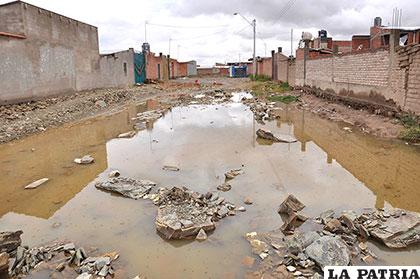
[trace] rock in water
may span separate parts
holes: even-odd
[[[21,231],[18,231],[14,232],[0,232],[0,253],[6,252],[10,254],[12,252],[16,250],[21,244],[21,239],[20,237],[23,232]]]
[[[119,177],[120,176],[120,172],[117,170],[113,170],[115,171],[111,171],[108,176],[111,178],[115,177]]]
[[[196,240],[201,241],[203,241],[207,239],[207,235],[205,231],[202,229],[200,229],[200,230],[196,237]]]
[[[322,270],[326,266],[347,266],[350,261],[350,252],[345,243],[341,239],[337,237],[327,236],[323,236],[315,241],[310,245],[306,248],[306,252],[307,256],[316,262]]]
[[[118,135],[118,138],[131,138],[135,136],[136,134],[136,132],[135,131],[131,131],[129,132],[123,133]]]
[[[258,129],[256,133],[258,138],[260,138],[268,140],[275,142],[292,143],[297,142],[297,140],[291,136],[287,135],[276,135],[276,136],[270,131],[262,129]]]
[[[180,171],[180,168],[176,166],[166,165],[161,169],[168,171]]]
[[[226,173],[225,174],[225,178],[228,179],[232,179],[239,175],[244,173],[245,172],[241,169],[233,169],[231,170]]]
[[[108,181],[96,183],[95,187],[105,190],[118,193],[126,197],[134,199],[138,199],[143,197],[151,191],[151,189],[157,185],[156,183],[148,180],[137,180],[129,178],[121,177],[116,177],[108,179]]]
[[[397,208],[392,210],[389,214],[384,212],[380,212],[375,209],[372,212],[368,217],[369,223],[366,224],[366,227],[371,236],[383,242],[387,246],[391,248],[404,248],[413,244],[420,243],[420,215],[419,213],[402,210]]]
[[[294,195],[289,195],[281,204],[279,207],[278,212],[280,214],[290,214],[293,212],[297,212],[301,210],[306,206],[298,200]]]
[[[230,190],[232,189],[230,188],[232,188],[230,184],[226,183],[224,183],[220,185],[216,188],[221,191],[226,192]]]
[[[74,159],[74,162],[78,164],[90,164],[94,162],[94,158],[90,155],[86,155],[81,158],[78,158]]]
[[[29,184],[30,185],[25,186],[25,189],[34,189],[40,186],[45,183],[50,179],[46,178],[43,178],[41,179],[40,179]]]

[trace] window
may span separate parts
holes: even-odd
[[[127,76],[127,64],[125,61],[123,64],[123,68],[125,76]]]

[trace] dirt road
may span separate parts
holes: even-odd
[[[65,96],[50,98],[44,100],[13,105],[0,106],[0,143],[3,143],[18,139],[28,135],[42,132],[49,128],[61,126],[65,123],[73,122],[106,113],[111,113],[120,110],[126,105],[143,101],[150,98],[169,99],[179,95],[193,92],[200,93],[201,91],[210,90],[218,88],[229,89],[244,89],[247,85],[247,81],[240,79],[223,79],[201,78],[197,84],[194,79],[182,79],[165,83],[149,84],[134,87],[127,89],[102,89],[87,91]]]

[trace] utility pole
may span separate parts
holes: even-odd
[[[172,39],[170,37],[169,40],[169,51],[168,52],[170,57],[171,53],[171,43]]]
[[[290,51],[291,55],[290,53],[291,58],[293,55],[293,27],[291,30],[291,53]]]
[[[255,80],[257,73],[256,53],[256,19],[255,19],[252,21],[253,25],[253,40],[254,38],[253,47],[253,74]]]
[[[146,20],[144,26],[145,29],[144,30],[145,34],[144,39],[146,44],[147,40],[147,22]]]
[[[242,15],[241,14],[236,12],[234,15],[239,15],[252,26],[253,30],[253,76],[255,79],[257,72],[256,53],[256,19],[254,19],[251,21],[250,21]]]

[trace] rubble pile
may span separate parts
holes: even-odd
[[[215,229],[215,222],[228,216],[236,214],[234,205],[225,201],[224,197],[219,197],[218,193],[211,193],[203,194],[189,190],[185,188],[174,187],[170,189],[166,188],[162,188],[155,194],[150,195],[150,199],[159,207],[155,223],[157,231],[166,239],[183,239],[197,237],[201,239],[205,236],[203,234]]]
[[[0,258],[0,275],[7,274],[13,277],[27,275],[33,270],[35,270],[43,264],[50,263],[55,271],[60,272],[67,268],[71,269],[80,274],[82,278],[90,278],[89,275],[95,275],[101,278],[105,278],[114,274],[112,263],[120,256],[115,252],[96,257],[89,257],[83,247],[77,248],[74,243],[55,243],[43,246],[31,248],[21,246],[20,236],[23,232],[19,231],[17,232],[4,232],[0,233],[0,245],[1,249]]]
[[[268,103],[257,98],[253,99],[246,99],[246,98],[242,100],[242,102],[247,105],[254,114],[255,120],[260,123],[264,125],[264,121],[270,121],[278,118],[278,116],[277,112],[282,109],[278,107],[274,106],[277,104],[274,102],[270,102]]]
[[[164,116],[164,114],[166,110],[162,109],[163,110],[152,110],[139,113],[137,115],[135,119],[136,121],[143,122],[153,122],[158,119]]]
[[[111,177],[106,181],[96,183],[94,187],[105,190],[118,193],[126,197],[134,199],[138,199],[142,198],[151,191],[153,187],[157,185],[156,183],[148,180],[137,180],[130,178],[118,176],[116,177]]]
[[[253,276],[269,275],[278,278],[292,278],[297,277],[320,278],[324,267],[335,265],[352,265],[360,263],[373,264],[377,256],[369,249],[366,241],[371,238],[381,241],[390,248],[402,248],[420,242],[420,214],[399,209],[386,210],[372,209],[366,209],[359,215],[352,211],[345,211],[337,218],[333,210],[324,211],[319,217],[312,219],[307,219],[313,229],[309,231],[303,232],[296,230],[283,230],[291,223],[288,218],[280,229],[265,233],[252,232],[245,235],[250,244],[253,251],[260,259],[260,263]],[[280,206],[278,212],[289,216],[296,216],[305,206],[295,197],[290,194]]]

